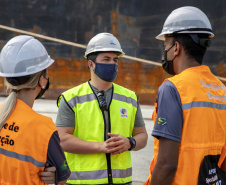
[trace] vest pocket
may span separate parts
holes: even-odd
[[[208,155],[206,156],[205,156],[202,164],[200,170],[199,174],[198,185],[226,185],[226,173],[225,173],[218,167],[218,163],[220,156],[221,155]]]

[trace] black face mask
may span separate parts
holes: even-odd
[[[168,74],[175,75],[175,73],[173,67],[173,60],[174,60],[176,56],[171,60],[167,60],[167,52],[175,45],[172,45],[168,50],[164,50],[162,57],[162,66],[163,68]]]
[[[47,79],[48,81],[46,85],[45,89],[41,89],[40,93],[37,95],[36,99],[38,99],[42,97],[46,90],[48,90],[49,86],[49,78]]]

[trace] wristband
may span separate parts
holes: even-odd
[[[128,138],[131,145],[131,148],[127,149],[130,151],[136,147],[136,140],[132,137],[126,137]]]

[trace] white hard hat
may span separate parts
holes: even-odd
[[[215,37],[214,36],[214,34],[213,34],[211,25],[208,18],[207,17],[201,10],[195,7],[187,6],[186,7],[182,7],[174,10],[171,13],[167,18],[164,24],[162,31],[156,38],[157,39],[161,40],[165,40],[164,36],[168,34],[179,33],[185,33],[190,34],[195,33],[200,34],[209,34],[209,38]]]
[[[39,72],[49,67],[54,61],[55,60],[51,59],[47,52],[45,48],[38,40],[31,36],[23,35],[19,36],[17,36],[8,41],[4,47],[3,48],[0,55],[0,76],[5,77],[18,77],[25,76]]]
[[[100,33],[93,37],[89,42],[86,49],[85,56],[83,57],[87,58],[87,55],[91,53],[98,52],[116,52],[121,53],[117,56],[119,57],[123,56],[125,53],[122,51],[121,46],[119,42],[116,37],[109,33]]]

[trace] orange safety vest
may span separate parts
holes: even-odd
[[[16,105],[12,113],[2,128],[0,132],[0,184],[3,185],[33,184],[39,184],[37,185],[46,184],[39,178],[38,172],[44,171],[45,164],[47,160],[47,153],[49,141],[53,133],[57,130],[51,118],[46,117],[41,115],[37,113],[21,100],[17,99]]]
[[[226,140],[226,89],[220,80],[219,80],[212,74],[207,66],[201,65],[202,66],[188,68],[178,75],[168,79],[170,81],[174,84],[180,96],[183,113],[183,124],[180,148],[179,151],[178,166],[172,185],[186,185],[197,184],[200,167],[205,155],[217,155],[221,153]],[[148,178],[144,185],[149,185],[154,167],[157,161],[159,145],[158,140],[154,138],[154,155],[150,167],[150,173]],[[157,105],[155,105],[155,110],[153,114],[153,119],[155,122],[157,115]]]

